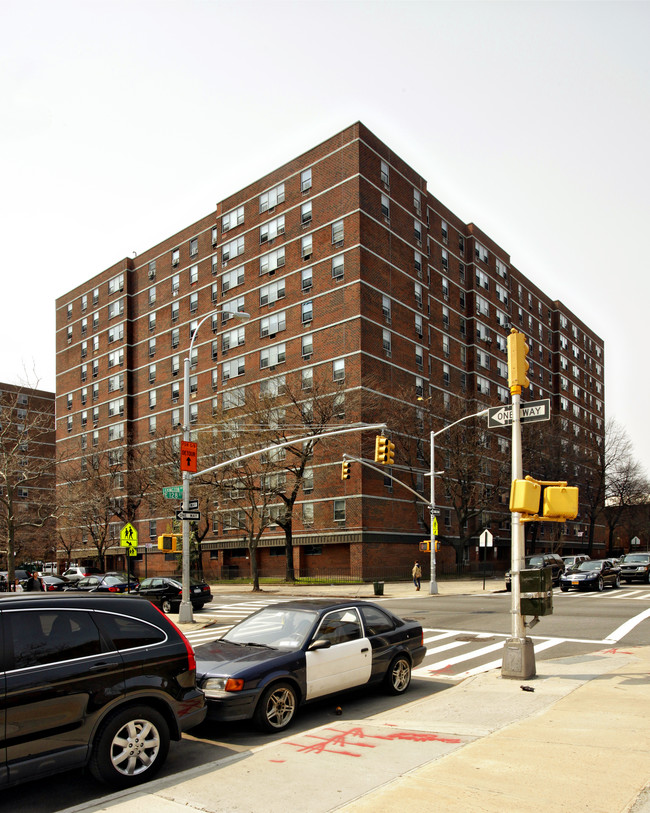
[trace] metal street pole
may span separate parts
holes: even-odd
[[[192,335],[187,356],[184,360],[183,393],[183,441],[190,441],[190,363],[194,343],[201,325],[209,318],[218,313],[229,313],[233,316],[246,320],[250,318],[250,314],[243,312],[232,312],[217,308],[204,316],[197,325]],[[179,609],[179,623],[189,623],[193,621],[193,615],[190,597],[190,521],[183,519],[182,524],[182,597]],[[182,471],[182,485],[183,489],[182,508],[185,513],[189,510],[190,488],[190,471]]]
[[[521,514],[514,511],[511,515],[511,639],[506,639],[502,664],[502,677],[510,678],[527,679],[535,676],[535,660],[532,640],[526,637],[524,619],[520,610],[521,604],[520,573],[524,565],[525,543],[524,525],[521,521]],[[520,414],[520,393],[512,393],[512,480],[523,479],[522,448]]]
[[[435,434],[432,430],[430,433],[430,528],[430,595],[438,594],[438,585],[436,579],[435,525],[436,521],[435,512]]]

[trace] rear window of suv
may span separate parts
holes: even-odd
[[[121,650],[144,646],[148,646],[160,643],[166,640],[166,635],[161,629],[140,620],[130,617],[103,612],[98,614],[98,621],[101,625],[104,632],[112,642],[116,649]]]

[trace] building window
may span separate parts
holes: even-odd
[[[156,278],[156,260],[154,259],[148,263],[148,279],[151,281]]]
[[[190,284],[196,284],[198,281],[198,265],[195,264],[191,266],[189,270],[189,274]]]
[[[308,226],[312,220],[312,203],[313,202],[309,201],[301,205],[301,225],[304,227]]]
[[[174,348],[178,347],[180,342],[180,333],[179,328],[173,328],[171,332],[171,347]]]
[[[222,265],[226,265],[229,260],[244,253],[245,247],[245,239],[243,235],[222,245],[221,256]]]
[[[382,337],[383,349],[387,357],[390,357],[392,348],[391,339],[391,333],[388,329],[383,329],[382,333]]]
[[[302,323],[306,324],[312,321],[313,317],[313,300],[308,300],[310,301],[303,302],[301,306],[301,315]]]
[[[344,221],[340,220],[332,224],[332,245],[339,246],[343,245],[344,239]]]
[[[283,279],[264,286],[260,287],[260,306],[271,305],[278,300],[285,298],[285,280]]]
[[[237,377],[245,373],[245,360],[244,355],[240,357],[236,358],[222,363],[222,381],[226,381],[233,377]]]
[[[314,525],[314,502],[302,503],[302,523],[304,527],[308,527]]]
[[[244,206],[242,205],[222,216],[222,232],[225,232],[234,227],[240,225],[244,222]],[[213,239],[213,246],[214,244],[214,237]]]
[[[273,210],[275,206],[285,201],[285,192],[284,183],[277,186],[260,195],[259,202],[259,209],[260,213]]]
[[[308,260],[312,257],[313,241],[312,235],[308,235],[301,238],[301,255],[303,260]]]
[[[285,234],[285,219],[283,215],[264,224],[260,228],[260,245],[274,239],[279,235]]]
[[[302,370],[301,375],[301,386],[303,390],[310,390],[313,385],[313,368],[307,367]]]
[[[312,186],[312,170],[313,169],[309,168],[301,172],[301,192],[304,193],[308,192]]]
[[[389,297],[385,295],[382,295],[382,313],[384,320],[387,324],[391,324],[391,301]]]
[[[332,278],[337,279],[342,279],[344,275],[344,255],[338,255],[332,259]]]
[[[311,289],[313,282],[313,269],[311,267],[301,270],[301,289],[303,292]]]
[[[385,186],[389,186],[389,167],[388,163],[382,160],[380,166],[380,177],[382,182]]]
[[[156,350],[156,338],[151,338],[148,343],[148,347],[149,355],[150,358],[154,356],[155,356]]]
[[[266,274],[273,275],[277,269],[285,265],[285,250],[284,247],[268,253],[260,257],[260,275]]]
[[[313,350],[313,334],[308,334],[303,336],[301,342],[302,358],[308,358],[312,356]]]
[[[333,380],[337,381],[341,381],[345,379],[345,359],[337,359],[333,361]]]
[[[334,522],[345,522],[346,518],[346,501],[342,499],[334,500]]]
[[[195,313],[198,309],[199,304],[198,299],[198,292],[194,292],[190,295],[189,304],[190,312]]]
[[[414,282],[414,295],[416,303],[419,308],[423,308],[423,291],[421,283]]]
[[[284,331],[286,327],[286,311],[279,311],[260,320],[260,336],[263,338],[268,336],[273,337],[277,332]]]
[[[413,200],[414,208],[419,215],[421,215],[421,195],[420,191],[414,188],[413,193]]]
[[[286,343],[282,343],[265,349],[260,351],[260,368],[263,369],[268,368],[273,369],[278,364],[286,362]]]
[[[190,257],[194,257],[198,255],[198,238],[192,238],[189,242],[189,251]]]
[[[180,260],[180,250],[178,249],[174,249],[171,254],[171,258],[172,266],[176,266],[179,264]]]
[[[390,202],[388,196],[382,193],[381,198],[381,212],[383,216],[386,220],[390,220]]]

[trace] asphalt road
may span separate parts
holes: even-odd
[[[502,656],[503,643],[510,633],[510,594],[487,592],[483,595],[401,599],[378,599],[399,615],[417,618],[425,629],[428,651],[424,664],[415,674],[410,690],[403,698],[388,697],[379,689],[349,693],[344,696],[320,701],[302,710],[292,727],[293,731],[302,732],[338,719],[362,719],[401,703],[406,703],[446,689],[472,671],[493,668]],[[648,617],[650,613],[650,586],[632,585],[598,594],[554,593],[554,615],[544,617],[530,633],[537,650],[536,658],[551,658],[647,643]],[[260,747],[285,735],[261,735],[248,723],[221,725],[205,723],[173,745],[162,776],[227,757],[238,752]],[[84,772],[74,772],[2,791],[4,809],[18,809],[23,813],[51,813],[101,797],[107,791]],[[195,646],[206,636],[218,637],[226,626],[252,612],[251,602],[239,596],[219,596],[218,604],[200,614],[201,619],[214,616],[216,623],[210,629],[196,634]]]

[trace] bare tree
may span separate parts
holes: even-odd
[[[54,438],[54,413],[44,408],[38,392],[30,388],[13,388],[0,393],[0,536],[7,559],[8,581],[13,582],[16,556],[40,559],[46,551],[37,548],[38,542],[29,540],[29,531],[41,528],[54,517],[54,456],[45,450],[53,448]]]
[[[608,555],[613,555],[614,535],[615,529],[621,524],[626,514],[638,511],[638,506],[643,505],[650,491],[650,485],[641,464],[629,457],[619,459],[618,464],[609,474],[606,486],[605,508],[603,515],[608,528]]]

